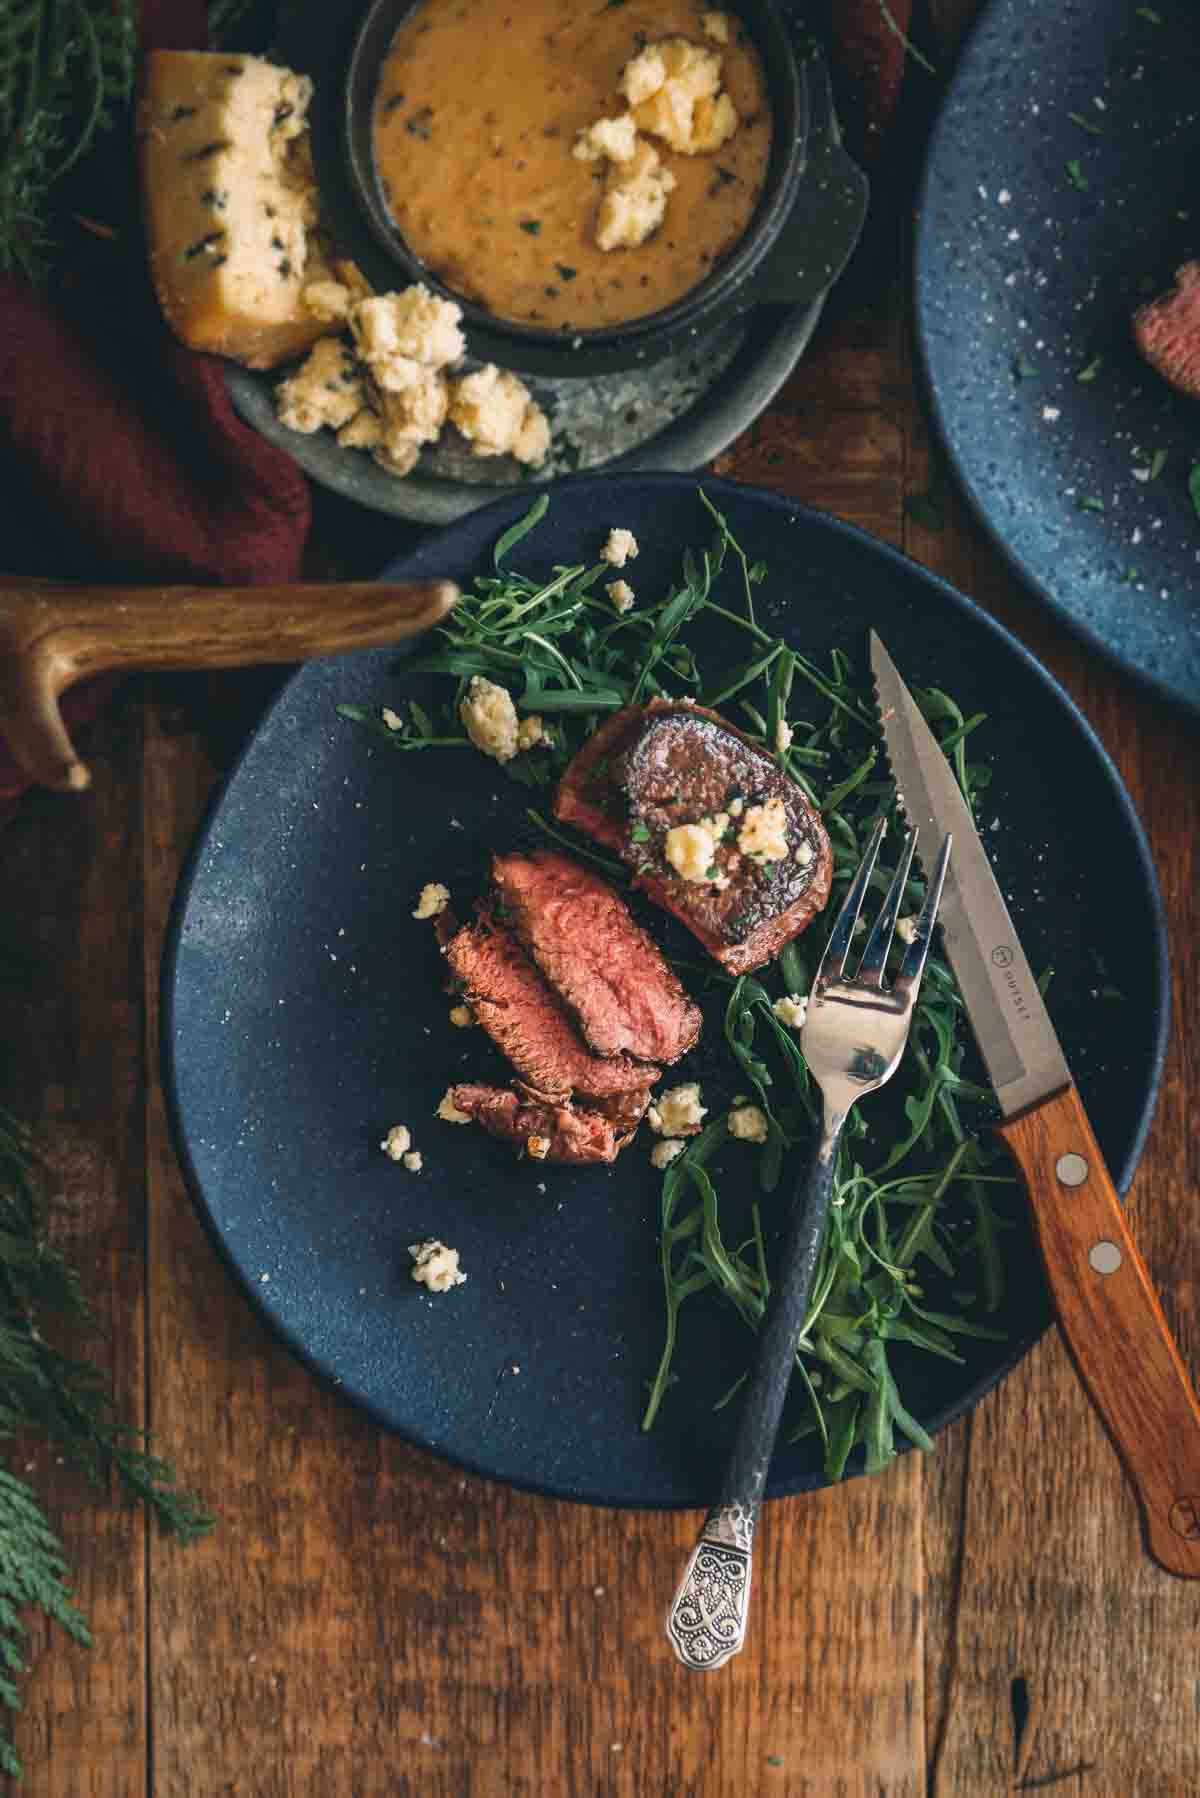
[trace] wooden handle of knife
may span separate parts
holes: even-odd
[[[1077,1092],[1072,1086],[998,1126],[1028,1184],[1034,1221],[1062,1332],[1082,1379],[1119,1452],[1142,1508],[1148,1552],[1165,1570],[1183,1577],[1200,1578],[1200,1404],[1134,1240]]]
[[[432,627],[454,604],[459,590],[449,581],[320,583],[238,588],[66,586],[0,574],[0,724],[14,754],[32,779],[60,791],[87,787],[89,772],[74,752],[57,704],[65,688],[88,675],[122,669],[197,669],[294,662],[316,655],[387,645]]]

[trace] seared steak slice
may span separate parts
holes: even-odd
[[[520,1153],[536,1160],[576,1164],[614,1161],[631,1132],[622,1129],[599,1111],[507,1089],[474,1084],[459,1084],[449,1090],[454,1105],[492,1134],[510,1140]]]
[[[1172,385],[1194,398],[1200,399],[1200,261],[1190,261],[1177,270],[1174,287],[1134,313],[1133,328],[1138,348],[1147,362]]]
[[[527,855],[499,855],[493,858],[493,879],[504,917],[576,1020],[586,1042],[600,1056],[632,1055],[647,1061],[672,1063],[696,1043],[703,1019],[649,935],[634,921],[619,894],[599,876],[558,851],[539,850]]]
[[[659,905],[676,915],[729,971],[739,974],[762,965],[798,934],[826,904],[832,876],[832,852],[820,819],[799,787],[786,776],[768,754],[707,708],[656,699],[644,709],[616,714],[571,763],[560,786],[555,814],[610,842],[621,820],[619,849],[640,887]]]
[[[479,1021],[521,1076],[540,1092],[565,1098],[573,1092],[595,1098],[642,1091],[659,1078],[659,1070],[621,1055],[603,1058],[588,1050],[557,998],[511,932],[484,913],[474,924],[462,927],[445,946],[446,960]]]

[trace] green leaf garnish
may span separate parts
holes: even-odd
[[[1087,178],[1083,173],[1079,158],[1072,158],[1065,163],[1065,172],[1069,184],[1080,191],[1086,191],[1090,185]]]

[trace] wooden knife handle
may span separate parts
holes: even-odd
[[[1062,1332],[1083,1381],[1114,1442],[1141,1505],[1148,1551],[1167,1572],[1200,1579],[1200,1404],[1132,1236],[1076,1089],[1072,1086],[998,1126],[1025,1176],[1039,1241]]]
[[[0,574],[0,726],[15,756],[33,780],[59,790],[81,790],[91,777],[72,747],[57,704],[62,693],[76,681],[92,674],[123,669],[195,669],[295,662],[314,656],[390,644],[434,626],[454,604],[459,590],[449,581],[331,583],[232,588],[190,587],[95,587],[62,585]]]

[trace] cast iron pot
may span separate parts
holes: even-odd
[[[866,181],[841,148],[834,125],[824,132],[819,145],[809,143],[809,75],[819,82],[817,117],[828,113],[824,65],[805,62],[805,33],[775,0],[739,0],[736,9],[755,40],[765,71],[774,125],[770,162],[759,204],[746,232],[720,266],[674,305],[615,327],[569,332],[507,322],[448,289],[410,252],[387,211],[372,156],[372,111],[379,71],[396,30],[413,7],[413,0],[372,0],[351,36],[343,85],[318,76],[312,135],[324,210],[339,243],[353,256],[378,292],[420,281],[461,305],[469,355],[522,372],[554,377],[588,377],[655,361],[734,314],[759,305],[807,305],[833,283],[857,239],[866,205]],[[336,121],[322,94],[343,96]]]

